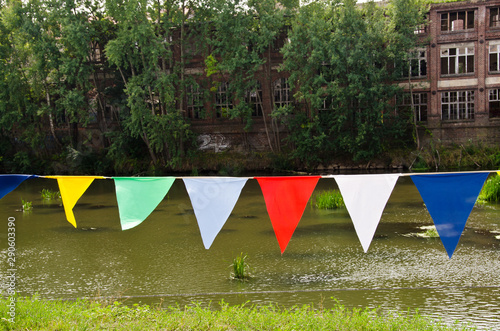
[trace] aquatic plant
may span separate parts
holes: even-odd
[[[500,200],[500,176],[495,174],[494,176],[487,180],[483,187],[478,199],[481,202],[499,202]]]
[[[421,229],[425,230],[421,235],[421,237],[430,238],[438,238],[439,236],[439,234],[436,229],[435,226],[422,226]]]
[[[328,190],[330,191],[325,191],[321,193],[316,196],[316,207],[320,209],[333,209],[344,208],[345,204],[342,196],[339,190]]]
[[[26,201],[22,199],[21,198],[22,204],[22,208],[23,212],[31,212],[33,208],[32,203],[31,201]]]
[[[247,257],[247,254],[243,255],[243,253],[240,253],[240,255],[235,257],[232,262],[231,266],[232,266],[233,273],[232,277],[236,279],[244,280],[250,278],[249,271],[249,267],[246,261]]]
[[[412,237],[429,238],[439,238],[439,232],[438,234],[436,227],[433,225],[429,225],[431,226],[422,226],[418,228],[425,231],[421,232],[419,232],[411,233],[404,236]]]
[[[53,191],[49,189],[42,189],[41,194],[42,199],[45,200],[56,200],[61,199],[61,195],[59,191]]]

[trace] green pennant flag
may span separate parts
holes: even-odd
[[[135,227],[144,221],[153,211],[163,199],[173,184],[175,177],[113,177],[115,184],[120,219],[122,230],[126,230]]]

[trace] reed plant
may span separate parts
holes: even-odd
[[[342,330],[405,330],[409,331],[426,330],[468,330],[459,324],[448,326],[420,315],[416,312],[384,313],[374,309],[350,309],[338,304],[330,309],[316,309],[312,306],[306,305],[300,307],[284,308],[277,305],[251,305],[247,304],[231,306],[224,302],[206,307],[196,304],[163,308],[136,304],[130,306],[117,302],[105,306],[98,302],[80,299],[75,301],[54,301],[37,298],[17,298],[14,323],[9,318],[9,297],[0,297],[0,330]]]
[[[247,254],[243,255],[243,253],[239,253],[241,254],[237,256],[233,259],[231,266],[232,266],[233,274],[232,276],[234,279],[245,280],[250,278],[249,271],[249,267],[246,261],[247,257]]]
[[[33,208],[32,203],[31,201],[26,201],[22,199],[21,200],[22,204],[22,208],[23,212],[31,212]]]
[[[495,174],[485,182],[485,183],[478,198],[479,202],[499,202],[500,200],[500,176],[496,174]]]
[[[345,204],[342,196],[339,190],[328,190],[316,195],[315,199],[316,203],[316,207],[320,209],[334,209],[345,208]]]
[[[59,200],[61,199],[61,195],[59,191],[53,191],[49,189],[42,189],[40,193],[43,200]]]

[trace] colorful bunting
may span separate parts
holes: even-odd
[[[366,253],[370,245],[386,204],[400,175],[398,174],[384,174],[382,175],[359,175],[355,176],[337,175],[333,176],[337,182],[345,204],[353,223],[357,234],[365,253]]]
[[[321,176],[310,176],[304,177],[298,176],[296,177],[256,177],[264,196],[266,207],[272,223],[282,254],[283,254],[302,216],[308,201],[320,177]]]
[[[183,180],[190,198],[198,224],[202,238],[203,243],[206,249],[209,249],[214,240],[224,225],[231,213],[236,203],[247,180],[246,178],[213,177],[215,178],[184,178]]]
[[[449,258],[453,255],[466,223],[483,185],[489,174],[496,171],[457,173],[415,174],[410,175],[420,194],[432,218]],[[364,251],[368,250],[385,207],[399,177],[406,174],[383,174],[381,175],[341,175],[327,176],[335,178]],[[193,207],[205,248],[208,250],[230,215],[248,178],[223,177],[197,178],[190,177],[183,180]],[[255,177],[261,187],[269,216],[282,253],[283,254],[303,214],[307,203],[318,181],[321,176],[298,176],[294,177]],[[121,226],[123,230],[132,228],[143,222],[161,202],[170,189],[176,177],[114,177]],[[44,178],[57,179],[67,220],[76,228],[76,222],[73,209],[79,199],[95,179],[104,179],[100,176],[45,176]],[[0,199],[12,191],[26,179],[40,176],[34,175],[0,175]]]
[[[9,193],[19,186],[24,180],[31,178],[38,177],[35,175],[19,175],[15,174],[17,175],[0,175],[0,199],[2,198]]]
[[[57,179],[65,212],[68,222],[72,224],[75,228],[77,227],[75,217],[73,213],[73,208],[76,204],[79,199],[91,184],[94,179],[102,179],[105,177],[99,176],[48,176],[45,178],[50,178]]]
[[[130,229],[142,223],[153,211],[164,198],[170,189],[176,177],[114,177],[115,187],[120,219],[122,230]]]
[[[411,175],[411,177],[419,192],[433,220],[442,242],[450,258],[455,250],[466,223],[484,183],[488,176],[488,173],[456,173],[452,174]]]

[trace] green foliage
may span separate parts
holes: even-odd
[[[479,201],[488,202],[500,202],[500,176],[496,174],[495,173],[492,177],[487,180],[482,189],[478,198]]]
[[[330,191],[325,191],[315,196],[316,206],[317,208],[322,209],[334,209],[345,208],[345,204],[342,196],[339,190],[328,190]]]
[[[247,304],[231,306],[224,302],[204,308],[199,304],[163,308],[140,305],[127,306],[116,301],[110,305],[88,300],[65,301],[47,300],[36,298],[17,298],[15,322],[11,323],[7,318],[0,319],[0,330],[99,330],[103,329],[124,330],[177,330],[181,329],[196,330],[337,330],[341,331],[354,330],[406,330],[410,331],[425,330],[467,330],[459,325],[446,326],[421,315],[416,312],[382,313],[375,309],[349,309],[339,304],[329,309],[317,309],[309,305],[287,308],[276,305],[251,305]],[[10,299],[7,297],[0,297],[0,315],[8,317]]]
[[[247,254],[243,255],[243,253],[240,253],[240,255],[235,257],[231,265],[233,271],[233,275],[231,276],[235,279],[244,280],[250,278],[249,271],[249,267],[246,261],[247,257]]]
[[[407,52],[415,43],[402,44],[399,40],[414,40],[412,29],[401,30],[397,22],[401,8],[388,12],[372,3],[356,7],[356,1],[346,1],[341,4],[335,2],[331,4],[316,2],[303,7],[292,22],[292,29],[289,35],[290,41],[284,48],[284,61],[282,69],[290,72],[290,86],[297,91],[294,96],[298,101],[305,102],[310,110],[310,114],[302,115],[296,114],[296,121],[290,121],[290,141],[294,144],[296,157],[310,163],[317,163],[328,158],[318,153],[329,155],[347,154],[352,156],[354,160],[365,160],[373,158],[389,147],[388,141],[396,142],[400,145],[411,142],[410,117],[404,114],[394,116],[393,99],[401,94],[402,90],[399,86],[386,83],[400,77],[400,73],[389,69],[397,62],[403,62]],[[420,11],[414,11],[412,15],[417,15]]]
[[[28,213],[32,211],[33,209],[32,202],[30,201],[26,201],[22,199],[21,201],[22,203],[22,211]]]
[[[59,200],[61,199],[61,195],[59,191],[53,191],[49,189],[42,189],[40,193],[41,193],[42,200]]]

